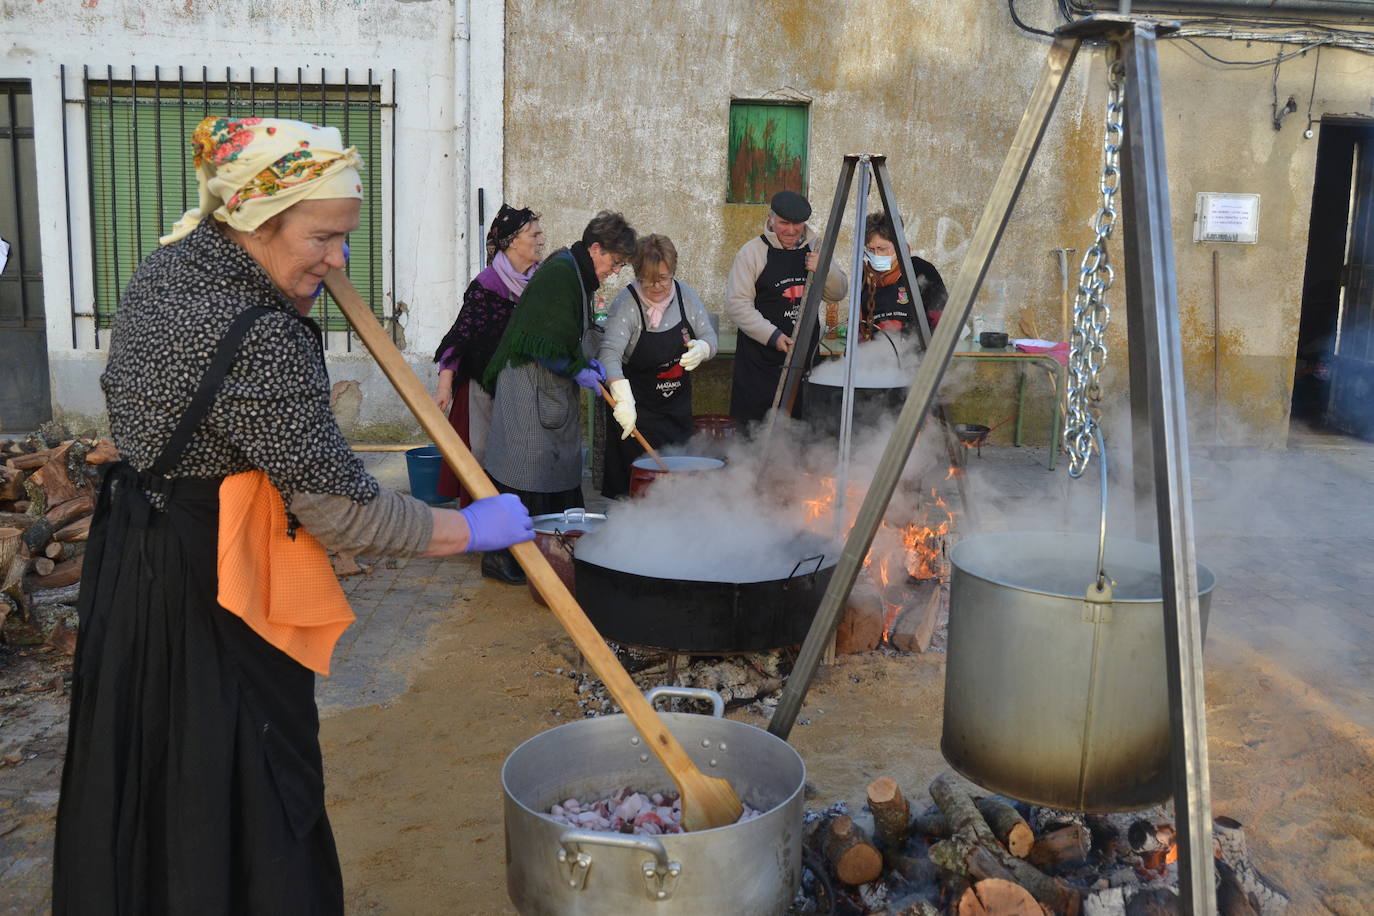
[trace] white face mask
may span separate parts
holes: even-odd
[[[886,272],[892,268],[894,260],[894,255],[877,255],[865,248],[865,259],[874,270],[880,273]]]

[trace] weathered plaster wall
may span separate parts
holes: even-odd
[[[37,0],[0,0],[0,78],[27,79],[33,86],[50,369],[55,411],[60,415],[98,420],[104,409],[97,382],[106,351],[97,348],[89,319],[77,319],[78,346],[73,347],[68,272],[67,221],[70,210],[76,312],[92,311],[84,115],[79,105],[63,106],[58,67],[67,66],[67,97],[82,97],[82,65],[100,79],[111,64],[116,79],[127,79],[130,65],[146,80],[157,64],[165,75],[181,65],[196,73],[209,65],[213,81],[232,68],[235,79],[247,80],[250,66],[262,81],[277,67],[292,75],[303,67],[305,81],[316,80],[322,67],[333,82],[349,67],[354,83],[371,68],[386,101],[398,106],[382,113],[384,161],[366,164],[395,178],[394,226],[388,200],[383,245],[395,249],[395,275],[385,254],[384,311],[397,304],[406,354],[427,380],[433,373],[428,357],[454,317],[460,293],[478,266],[476,188],[484,187],[499,200],[501,175],[503,4],[498,0],[369,0],[308,0],[288,7],[249,0],[147,3],[136,0],[86,0],[80,4]],[[355,339],[351,356],[340,332],[329,341],[331,377],[360,381],[361,400],[352,432],[361,438],[379,435],[414,437],[415,425]],[[64,106],[69,149],[69,178],[65,186],[62,164]],[[395,99],[391,97],[391,71],[395,71]]]
[[[647,6],[607,20],[593,4],[508,2],[506,185],[511,199],[541,211],[552,242],[565,244],[600,207],[621,209],[638,229],[670,234],[681,252],[680,274],[718,311],[730,262],[739,245],[760,229],[765,208],[725,203],[728,105],[732,98],[804,98],[811,102],[809,193],[822,228],[844,153],[885,153],[913,248],[952,280],[1046,56],[1047,42],[1018,32],[1002,7],[972,0],[791,3],[757,0],[724,4],[701,0]],[[1262,193],[1261,244],[1221,246],[1222,317],[1220,332],[1222,415],[1231,418],[1224,441],[1282,445],[1286,434],[1316,142],[1302,139],[1303,120],[1295,115],[1276,133],[1269,119],[1271,69],[1224,68],[1175,43],[1164,42],[1160,56],[1179,285],[1191,410],[1211,438],[1213,338],[1210,247],[1191,243],[1192,204],[1198,190]],[[974,310],[992,327],[1059,337],[1060,275],[1052,247],[1087,247],[1097,185],[1105,92],[1101,51],[1083,49]],[[1370,59],[1345,51],[1325,50],[1313,113],[1368,112]],[[987,366],[955,406],[955,418],[994,423],[1010,412],[1015,376],[1011,366]],[[1310,55],[1284,64],[1279,75],[1280,100],[1308,95],[1312,75]],[[1115,354],[1107,409],[1125,407],[1124,316],[1110,332]],[[1279,46],[1211,41],[1207,47],[1236,59],[1269,57]],[[1026,425],[1028,441],[1042,441],[1049,408],[1042,395]],[[1022,16],[1043,25],[1053,21],[1049,3],[1022,2]],[[851,243],[846,229],[837,248],[847,263]]]

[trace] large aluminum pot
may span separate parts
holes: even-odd
[[[1104,812],[1138,810],[1170,797],[1170,724],[1158,546],[1129,540],[1107,538],[1104,567],[1114,584],[1111,604],[1085,601],[1088,587],[1096,581],[1098,536],[1045,532],[1008,532],[977,536],[957,544],[949,553],[952,570],[942,752],[956,771],[989,790],[1033,803],[1070,810]],[[1199,563],[1197,574],[1204,634],[1215,575]]]
[[[715,829],[654,837],[572,829],[539,814],[569,797],[600,798],[625,785],[644,792],[675,791],[673,783],[623,714],[582,720],[547,731],[519,745],[502,767],[508,892],[518,911],[527,916],[615,914],[619,916],[721,913],[745,916],[784,913],[800,882],[804,767],[797,752],[783,740],[750,725],[721,718],[724,704],[715,692],[685,688],[659,688],[647,694],[651,702],[663,694],[712,698],[715,716],[661,713],[666,724],[704,774],[726,778],[745,803],[766,813],[752,820]]]

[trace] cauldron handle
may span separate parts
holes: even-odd
[[[705,688],[697,688],[662,685],[651,689],[645,693],[645,698],[653,707],[659,697],[677,697],[709,701],[712,705],[712,716],[718,718],[723,717],[725,706],[724,700],[718,692]]]
[[[653,856],[654,860],[641,863],[646,892],[650,900],[661,901],[671,898],[682,869],[680,863],[669,860],[666,849],[658,837],[576,829],[570,829],[560,834],[557,861],[569,886],[578,890],[583,889],[593,858],[579,847],[599,845],[640,851]]]
[[[787,577],[786,582],[789,583],[797,574],[798,569],[805,563],[815,561],[817,566],[807,575],[813,577],[817,574],[824,562],[825,554],[820,554],[801,559],[796,563]],[[783,588],[787,588],[786,583]]]
[[[1094,588],[1100,593],[1105,589],[1109,581],[1104,565],[1107,523],[1108,475],[1104,441],[1100,427],[1094,423],[1093,430],[1096,439],[1100,471],[1100,512],[1099,539],[1097,559],[1097,576]]]

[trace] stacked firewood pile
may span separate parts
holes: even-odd
[[[1041,916],[1047,914],[1094,916],[1147,916],[1179,912],[1175,828],[1164,808],[1126,814],[1088,815],[973,795],[955,775],[946,772],[929,786],[935,804],[923,812],[913,812],[897,782],[880,776],[867,786],[867,815],[851,816],[839,805],[807,823],[806,858],[809,870],[802,897],[790,913],[881,914],[892,916]],[[1229,817],[1216,818],[1213,841],[1216,860],[1218,912],[1226,916],[1278,916],[1289,902],[1283,890],[1259,872],[1249,858],[1241,825]]]
[[[95,500],[99,468],[119,457],[110,440],[71,436],[61,424],[49,423],[31,435],[18,439],[0,439],[0,568],[0,637],[7,643],[24,645],[49,644],[72,654],[75,644],[75,604]]]

